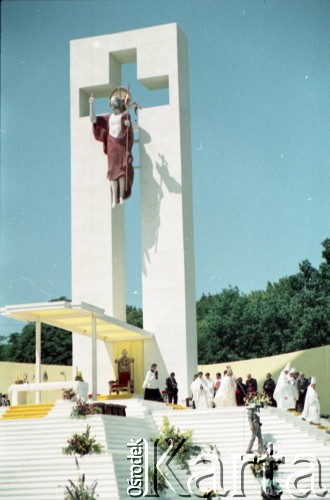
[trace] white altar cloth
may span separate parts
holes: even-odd
[[[62,381],[57,382],[49,382],[33,383],[13,384],[8,388],[8,392],[12,394],[11,403],[13,405],[18,405],[18,393],[21,392],[51,390],[60,390],[72,388],[76,393],[78,397],[83,398],[87,400],[88,396],[88,383],[79,381]]]

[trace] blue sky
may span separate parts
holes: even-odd
[[[0,305],[46,301],[61,296],[71,297],[70,212],[70,153],[69,50],[70,40],[176,22],[189,38],[189,50],[196,270],[196,299],[203,294],[214,294],[229,286],[237,286],[244,293],[265,288],[268,282],[298,272],[298,263],[307,258],[316,268],[321,262],[321,242],[330,235],[330,4],[327,0],[207,0],[35,1],[3,0],[1,4],[1,277]],[[126,205],[126,222],[131,241],[128,259],[127,304],[141,306],[139,237],[136,217],[139,195],[136,181],[132,198]],[[17,330],[16,323],[2,317],[0,321],[0,335]],[[148,107],[148,93],[142,93],[132,85],[133,98]]]

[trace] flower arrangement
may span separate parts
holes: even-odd
[[[96,485],[97,487],[97,483],[95,480],[91,485],[87,485],[85,481],[85,474],[82,474],[79,478],[77,485],[71,480],[69,480],[70,486],[66,486],[65,497],[64,495],[64,500],[95,500],[100,496],[95,493]]]
[[[163,424],[160,430],[161,434],[157,441],[157,445],[161,450],[166,451],[171,443],[174,447],[181,445],[177,451],[176,457],[180,464],[182,468],[183,468],[190,472],[188,461],[192,456],[196,456],[201,451],[201,447],[193,443],[192,438],[192,430],[188,430],[183,432],[171,425],[169,420],[167,416],[163,416]]]
[[[251,470],[256,477],[261,477],[265,476],[266,479],[273,479],[273,474],[275,470],[278,470],[278,464],[283,463],[281,459],[277,459],[273,456],[273,452],[266,449],[264,453],[260,454],[257,452],[249,462],[251,466]]]
[[[244,399],[244,401],[246,405],[255,404],[262,407],[267,406],[271,403],[271,399],[266,395],[261,393],[255,392],[250,392],[252,393],[248,393]]]
[[[251,469],[254,475],[257,477],[261,476],[264,470],[265,466],[265,461],[267,457],[267,453],[262,454],[256,453],[251,460],[252,461],[249,461]]]
[[[76,433],[71,436],[67,441],[68,442],[68,446],[62,449],[63,454],[68,455],[78,455],[83,456],[87,454],[96,453],[102,453],[103,449],[102,445],[96,442],[95,437],[90,437],[90,426],[88,425],[85,432],[81,434]]]
[[[63,389],[63,393],[62,396],[64,400],[73,400],[71,399],[75,398],[76,394],[72,388],[67,388],[69,389]]]
[[[72,408],[71,415],[70,413],[71,418],[83,418],[89,415],[100,414],[102,409],[88,402],[84,399],[80,398],[76,401],[76,405]]]

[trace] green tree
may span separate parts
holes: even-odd
[[[42,323],[41,330],[41,362],[45,364],[72,365],[72,336],[71,332],[48,325]],[[7,352],[7,361],[33,363],[35,362],[35,323],[29,323],[22,328],[22,333],[12,333],[9,337]]]
[[[127,323],[140,328],[143,328],[143,313],[141,308],[138,308],[134,306],[131,306],[127,305],[126,307],[126,311]]]
[[[197,303],[197,323],[199,363],[223,362],[267,356],[329,344],[330,340],[330,238],[322,242],[323,249],[322,256],[324,260],[316,270],[306,258],[299,265],[299,271],[294,275],[281,278],[275,283],[269,282],[265,291],[252,292],[247,295],[241,294],[237,288],[226,289],[213,296],[202,296]]]
[[[8,352],[8,346],[7,339],[5,336],[1,336],[0,334],[0,361],[6,361],[8,356],[7,350]]]
[[[240,293],[237,287],[223,290],[222,293],[208,297],[209,303],[209,308],[206,304],[206,296],[202,298],[203,303],[201,308],[197,306],[197,310],[198,324],[197,322],[199,362],[204,363],[213,363],[221,361],[232,361],[236,359],[242,359],[244,356],[244,350],[241,343],[238,343],[238,338],[242,338],[240,334],[242,330],[242,316],[246,300],[245,296]],[[201,319],[201,310],[206,315]]]

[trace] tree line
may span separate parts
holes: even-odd
[[[308,260],[301,261],[297,274],[282,278],[276,283],[268,283],[265,291],[254,291],[248,294],[241,293],[237,287],[229,287],[214,295],[203,295],[197,302],[198,363],[203,364],[221,363],[267,356],[330,344],[330,238],[322,242],[322,256],[323,260],[318,269],[314,268]],[[41,362],[46,364],[72,365],[72,333],[43,323],[41,335]],[[35,325],[31,323],[24,326],[21,333],[11,333],[8,338],[0,335],[0,361],[35,363]],[[143,311],[133,306],[127,306],[127,322],[143,329]],[[55,300],[66,300],[62,297]]]
[[[202,296],[197,305],[198,357],[199,363],[204,364],[234,361],[274,355],[299,350],[322,346],[330,343],[330,238],[322,242],[323,249],[322,254],[323,261],[316,270],[307,259],[301,262],[297,274],[282,278],[277,283],[268,283],[265,291],[255,291],[248,294],[241,294],[237,287],[226,289],[215,295]]]

